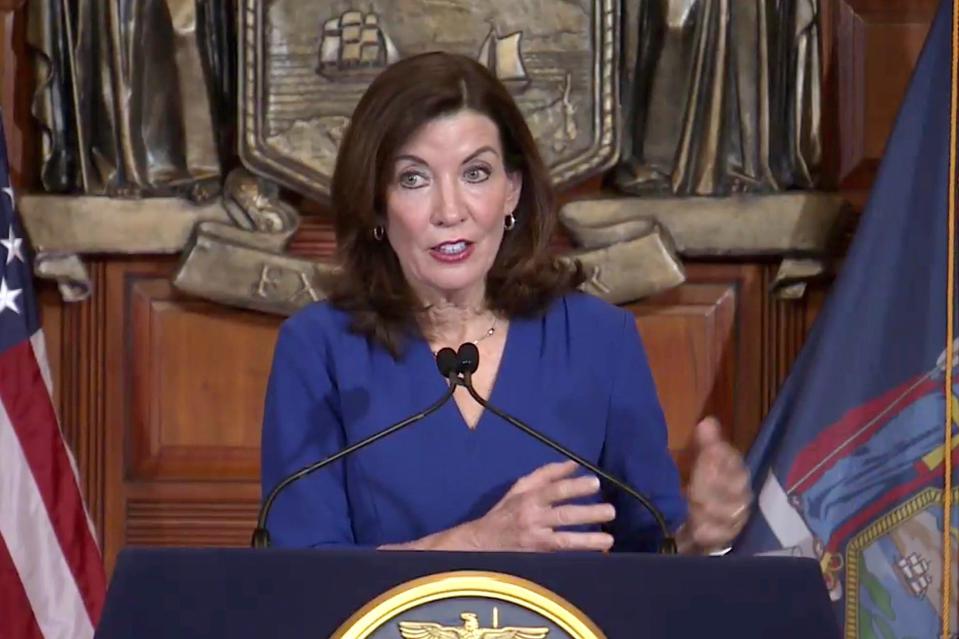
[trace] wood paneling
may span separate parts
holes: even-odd
[[[761,401],[757,405],[763,416],[767,414],[780,389],[800,352],[824,302],[827,286],[822,283],[809,285],[805,296],[800,300],[781,300],[769,295],[767,289],[761,304],[763,333],[761,343],[763,344]],[[763,275],[767,282],[771,282],[775,274],[775,269],[770,266]]]
[[[939,0],[827,0],[823,2],[824,15],[833,22],[833,52],[829,59],[835,66],[828,78],[836,84],[827,87],[827,117],[835,117],[838,125],[837,182],[843,189],[867,189],[872,182],[911,73],[919,54]]]
[[[684,478],[688,476],[691,459],[691,439],[696,423],[707,415],[717,416],[733,444],[745,451],[755,435],[760,419],[755,400],[760,388],[761,351],[756,340],[749,336],[758,334],[761,317],[759,304],[762,267],[754,265],[690,265],[689,282],[677,288],[628,307],[636,316],[669,427],[670,449],[676,459]]]
[[[104,501],[107,490],[104,462],[106,431],[106,376],[105,350],[108,339],[104,296],[96,296],[82,303],[64,304],[55,285],[44,282],[38,289],[47,352],[54,383],[54,402],[65,438],[76,456],[80,470],[81,487],[86,497],[89,513],[97,530],[102,530],[104,522]],[[94,288],[101,287],[104,281],[105,269],[102,263],[89,264],[89,272]]]
[[[177,299],[167,278],[151,276],[140,278],[130,273],[127,278],[129,308],[125,310],[130,336],[129,378],[132,382],[131,456],[127,474],[135,480],[257,480],[259,476],[259,447],[262,404],[279,319],[265,315],[239,312],[196,300]]]
[[[108,376],[102,392],[106,402],[103,465],[107,486],[102,531],[106,564],[111,570],[117,551],[127,544],[182,545],[245,545],[249,540],[259,498],[259,433],[265,387],[279,318],[231,309],[178,294],[168,282],[175,260],[167,259],[111,259],[102,266],[105,274],[94,298],[103,300],[103,314],[96,323],[110,338],[103,348]]]
[[[0,34],[2,38],[0,45],[0,69],[2,80],[0,84],[0,104],[2,104],[5,139],[12,184],[15,189],[31,188],[36,184],[39,167],[37,162],[40,146],[36,127],[30,114],[34,83],[32,63],[26,42],[27,10],[23,1],[8,0],[5,6],[15,10],[7,11],[0,7]]]
[[[130,498],[127,503],[126,520],[126,540],[128,545],[214,547],[248,545],[258,509],[258,502],[256,498],[239,501],[227,501],[219,493],[209,500],[181,499],[142,499]]]

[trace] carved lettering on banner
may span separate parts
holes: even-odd
[[[323,297],[311,281],[307,274],[297,270],[264,263],[261,267],[259,280],[255,289],[254,296],[266,301],[274,301],[292,304],[298,306],[321,300]],[[295,289],[290,284],[292,279],[295,283]],[[289,293],[289,288],[293,288],[293,292]]]

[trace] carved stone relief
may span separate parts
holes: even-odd
[[[512,93],[532,130],[556,185],[561,186],[605,170],[617,159],[619,132],[618,76],[619,2],[615,0],[553,0],[549,2],[502,0],[392,0],[388,2],[359,3],[328,0],[305,2],[298,0],[243,0],[241,42],[240,155],[253,170],[318,199],[327,197],[338,145],[356,104],[369,83],[387,65],[403,57],[439,49],[474,57],[493,71]]]
[[[733,30],[713,40],[696,30],[690,45],[721,71],[737,46],[729,35],[759,25],[757,11],[772,11],[760,0],[743,0],[743,6],[692,0],[376,0],[103,0],[31,0],[29,38],[36,54],[35,114],[43,131],[42,176],[47,195],[26,195],[19,205],[37,253],[36,274],[58,280],[66,300],[83,299],[91,290],[80,256],[86,253],[183,253],[173,284],[180,290],[225,304],[285,315],[325,295],[320,282],[332,266],[284,254],[299,224],[298,211],[281,199],[279,184],[318,200],[326,199],[338,146],[353,108],[370,81],[387,65],[406,56],[439,48],[471,56],[493,70],[514,96],[536,137],[556,185],[561,187],[613,167],[621,148],[620,88],[628,115],[624,167],[637,167],[637,125],[656,130],[649,103],[635,101],[645,74],[668,62],[669,46],[654,55],[642,47],[644,35],[674,24],[649,22],[678,12],[698,29],[716,30],[725,17],[736,17]],[[580,249],[564,258],[581,260],[589,277],[584,289],[617,304],[679,285],[685,278],[681,257],[786,255],[778,280],[785,295],[801,294],[803,280],[822,274],[839,203],[811,195],[722,198],[621,199],[570,204],[560,215]],[[818,122],[813,54],[818,2],[794,0],[774,10],[793,10],[793,32],[781,31],[800,64],[791,66],[784,85],[805,87],[796,115],[803,123]],[[686,143],[721,157],[728,128],[721,118],[716,128],[683,128]],[[737,75],[739,97],[755,94],[763,73]],[[659,107],[683,96],[660,87],[653,100]],[[794,150],[814,152],[818,123],[808,145],[796,137]],[[725,72],[708,76],[727,89]],[[224,175],[239,159],[246,166]],[[757,42],[770,35],[751,31]],[[769,70],[772,58],[756,68]]]

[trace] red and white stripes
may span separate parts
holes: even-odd
[[[62,436],[52,402],[41,333],[37,333],[30,341],[19,344],[0,355],[0,639],[9,637],[79,638],[92,636],[103,605],[105,580],[101,557],[80,490],[75,462]]]

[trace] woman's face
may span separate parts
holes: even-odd
[[[485,278],[494,261],[503,237],[505,216],[513,212],[519,199],[522,179],[519,173],[506,173],[498,128],[491,118],[473,111],[464,110],[429,122],[411,136],[398,152],[386,191],[386,232],[406,278],[422,302],[429,304],[443,300],[480,305],[485,292]]]

